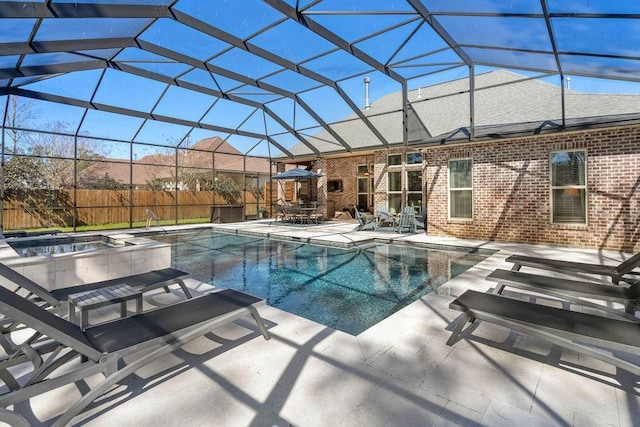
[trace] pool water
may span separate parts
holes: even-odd
[[[378,244],[365,247],[348,249],[266,239],[261,237],[224,234],[207,230],[194,233],[154,236],[153,239],[172,244],[172,266],[191,273],[194,278],[220,288],[232,288],[264,299],[270,305],[356,336],[370,327],[483,260],[489,255],[460,251],[424,249],[413,246]]]
[[[111,247],[107,242],[98,237],[88,241],[79,241],[75,238],[40,239],[23,241],[19,240],[11,241],[10,245],[21,257],[48,256],[67,253],[91,251]]]

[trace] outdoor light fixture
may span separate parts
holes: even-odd
[[[372,171],[374,170],[370,169],[371,163],[373,160],[372,156],[368,155],[365,156],[366,167],[365,172],[364,170],[363,175],[368,177],[369,176],[374,172]]]

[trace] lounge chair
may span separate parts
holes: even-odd
[[[414,233],[416,230],[415,212],[413,207],[407,205],[402,211],[397,222],[394,227],[394,231],[401,233],[405,230]]]
[[[358,226],[354,229],[357,231],[372,230],[377,230],[376,220],[375,216],[370,215],[366,217],[360,212],[358,210],[357,206],[354,206],[355,214],[356,218],[359,222]]]
[[[586,274],[607,276],[611,279],[612,283],[617,284],[621,281],[626,281],[630,280],[622,277],[629,274],[638,274],[631,271],[640,265],[640,252],[621,263],[615,266],[609,265],[585,263],[544,258],[519,255],[513,255],[505,260],[514,264],[512,271],[519,271],[522,266],[573,274],[577,273]]]
[[[640,319],[634,316],[640,300],[640,285],[620,286],[604,284],[531,274],[518,271],[512,271],[497,269],[488,275],[487,279],[499,282],[494,293],[501,294],[506,286],[537,292],[583,305],[587,305],[612,314],[621,316],[640,323]],[[624,305],[626,314],[622,311],[611,308],[605,305],[592,303],[581,298],[616,302]]]
[[[224,324],[250,314],[254,319],[263,337],[268,340],[270,336],[257,310],[265,301],[243,293],[228,289],[183,301],[172,305],[88,328],[84,330],[72,323],[0,286],[0,313],[34,330],[36,334],[0,360],[0,375],[7,391],[0,395],[0,408],[5,409],[0,415],[0,419],[9,419],[6,408],[33,397],[89,377],[94,377],[87,384],[94,384],[95,374],[104,374],[104,379],[84,395],[55,421],[54,425],[67,425],[93,401],[130,374],[160,357]],[[8,369],[19,364],[23,365],[17,379]],[[31,362],[33,368],[26,370],[26,362]]]
[[[640,357],[640,324],[616,318],[611,318],[551,307],[513,299],[500,295],[469,290],[452,302],[449,307],[464,313],[446,344],[452,345],[457,341],[466,323],[476,319],[503,326],[528,335],[546,340],[550,342],[611,364],[636,375],[640,375],[640,365],[618,356],[618,352],[625,352]]]
[[[53,307],[60,314],[64,314],[67,307],[68,296],[71,294],[124,284],[139,289],[142,293],[163,287],[166,292],[170,292],[168,286],[175,284],[179,285],[187,298],[193,298],[184,280],[190,277],[190,274],[173,268],[169,268],[97,282],[56,289],[50,291],[4,264],[0,262],[0,275],[18,287],[14,291],[18,292],[23,289],[28,293],[26,297]]]

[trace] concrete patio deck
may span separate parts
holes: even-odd
[[[495,268],[511,268],[504,260],[513,253],[552,257],[577,261],[617,263],[627,255],[615,252],[454,239],[428,236],[423,233],[401,235],[384,231],[353,232],[354,224],[331,222],[315,226],[295,227],[265,220],[212,226],[229,231],[314,242],[328,241],[346,245],[365,239],[496,249],[497,253],[356,337],[271,307],[260,309],[273,338],[265,342],[250,318],[235,322],[189,344],[127,378],[73,421],[79,425],[102,426],[162,425],[167,426],[471,426],[640,426],[640,379],[610,365],[483,322],[471,334],[451,347],[446,345],[453,321],[461,314],[448,308],[450,301],[467,289],[487,290],[496,284],[483,279]],[[52,420],[79,397],[78,387],[68,386],[18,405],[16,410],[32,422]],[[181,295],[160,293],[145,298],[146,306],[176,301]],[[196,293],[210,291],[210,286],[191,280],[188,284]]]

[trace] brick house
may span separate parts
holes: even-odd
[[[469,95],[463,80],[409,92],[410,111],[416,115],[408,117],[409,141],[405,145],[397,121],[397,93],[378,100],[366,113],[387,140],[389,148],[359,153],[351,156],[329,156],[309,161],[324,177],[318,181],[319,199],[326,207],[326,215],[356,205],[362,210],[373,210],[380,204],[397,209],[408,204],[428,211],[427,234],[486,240],[511,241],[636,251],[640,248],[640,95],[582,94],[567,90],[565,96],[565,122],[563,128],[559,87],[504,71],[476,76],[476,126],[473,141],[469,137]],[[356,148],[366,136],[357,129],[347,131],[350,144]],[[379,126],[387,120],[389,127]]]

